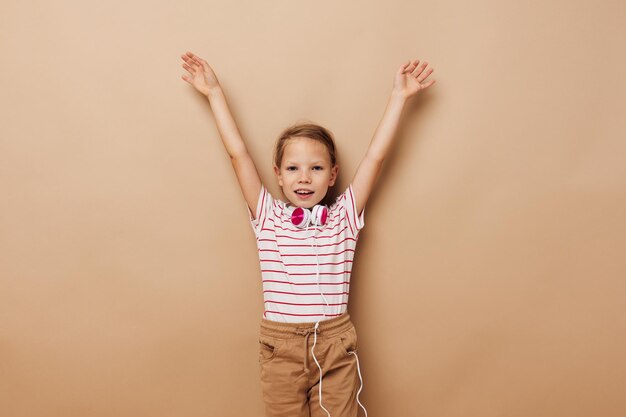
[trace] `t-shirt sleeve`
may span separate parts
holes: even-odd
[[[260,232],[271,211],[274,200],[273,198],[264,185],[262,184],[256,209],[254,217],[246,202],[246,206],[249,216],[249,220],[252,227],[256,236]]]
[[[357,213],[356,202],[353,188],[351,183],[340,198],[340,203],[342,204],[345,211],[348,223],[349,228],[353,236],[357,236],[360,231],[365,225],[364,217],[365,207],[363,207],[361,213]]]

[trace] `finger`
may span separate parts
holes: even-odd
[[[192,58],[194,62],[195,63],[199,66],[202,67],[201,57],[200,59],[199,57],[195,55],[194,54]]]
[[[191,85],[191,83],[190,79],[186,76],[184,75],[180,77],[182,78],[182,79],[188,83],[190,83]]]
[[[403,74],[408,66],[411,62],[410,60],[406,63],[401,65],[398,71],[398,74]]]
[[[426,72],[422,73],[421,75],[417,77],[417,81],[421,83],[424,80],[433,72],[433,69],[431,68]]]
[[[205,65],[202,61],[202,60],[199,59],[195,61],[195,65],[196,65],[198,70],[201,71],[205,71],[206,69]]]
[[[187,55],[190,62],[191,63],[198,66],[198,67],[202,67],[201,59],[196,55],[190,52],[187,52]]]
[[[194,60],[190,60],[189,63],[192,68],[193,68],[194,72],[196,71],[200,71],[202,67],[201,66],[198,62]]]
[[[201,59],[201,66],[204,70],[208,72],[210,69],[210,67],[207,61],[203,59]]]
[[[408,69],[407,72],[411,75],[415,68],[416,68],[420,61],[419,60],[415,60],[411,62],[411,64]]]
[[[191,58],[184,54],[182,55],[181,56],[181,57],[185,63],[189,63],[191,60]]]
[[[417,77],[424,69],[427,65],[428,64],[425,60],[420,66],[416,67],[412,73],[411,74],[412,76]]]
[[[190,52],[186,52],[183,56],[183,58],[186,62],[193,61],[195,55],[194,54]]]
[[[183,68],[187,70],[190,74],[194,75],[196,71],[196,69],[186,64],[183,64]]]
[[[191,65],[189,66],[194,67],[195,64],[196,66],[196,61],[191,56],[183,55],[182,57],[186,64]]]

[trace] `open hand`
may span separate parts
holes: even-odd
[[[415,95],[422,90],[427,88],[435,83],[435,79],[426,82],[426,78],[434,71],[430,67],[426,72],[424,70],[428,64],[425,60],[421,65],[418,66],[420,60],[409,61],[409,62],[400,66],[395,76],[393,91],[401,95],[407,99]]]
[[[208,64],[206,60],[202,59],[190,52],[187,52],[180,57],[185,61],[182,66],[188,71],[189,75],[183,75],[181,78],[190,84],[200,92],[206,96],[212,88],[219,87],[219,82],[214,72]]]

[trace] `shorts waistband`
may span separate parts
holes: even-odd
[[[304,336],[315,331],[315,322],[287,323],[268,320],[262,317],[260,327],[260,334],[264,336],[272,337],[280,339],[287,339],[296,338],[300,336]],[[347,311],[342,314],[334,318],[320,321],[317,332],[320,336],[325,336],[330,337],[349,329],[354,326]]]

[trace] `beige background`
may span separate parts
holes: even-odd
[[[626,408],[625,209],[626,5],[619,1],[486,1],[388,2],[338,1],[136,2],[118,1],[4,2],[1,8],[0,243],[0,415],[4,417],[59,416],[261,416],[262,406],[258,376],[257,339],[262,300],[257,252],[244,201],[206,101],[182,80],[181,54],[188,49],[207,59],[216,71],[263,180],[274,194],[280,193],[271,169],[272,146],[281,129],[300,119],[320,123],[336,134],[340,167],[339,189],[348,185],[383,113],[396,68],[411,57],[429,61],[438,82],[410,106],[367,209],[353,273],[350,311],[359,335],[359,351],[365,385],[361,398],[370,416],[487,417],[623,416]]]

